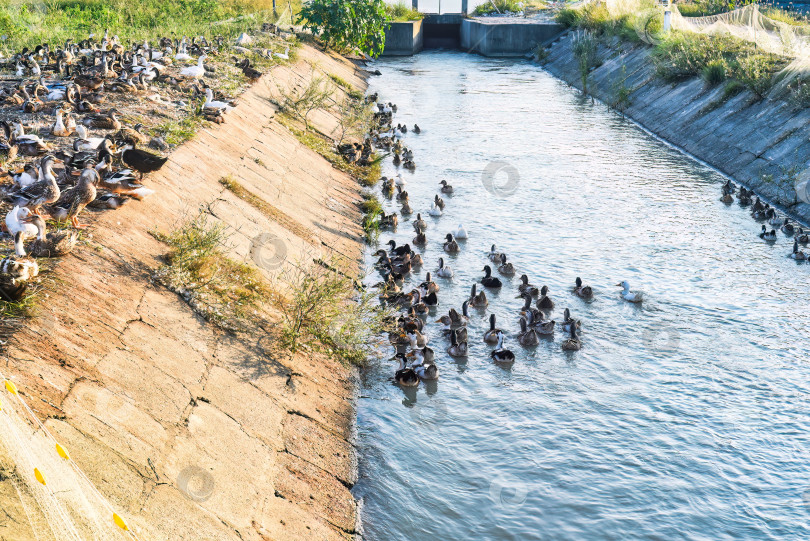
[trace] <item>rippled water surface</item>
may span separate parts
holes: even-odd
[[[414,283],[436,268],[443,236],[462,223],[471,234],[458,256],[445,257],[457,273],[452,281],[440,279],[439,314],[460,305],[481,273],[490,244],[496,243],[535,285],[548,285],[557,307],[550,317],[558,319],[566,306],[583,322],[583,350],[571,354],[561,351],[562,332],[530,351],[517,345],[517,277],[491,295],[488,311],[473,311],[469,328],[471,352],[465,363],[448,357],[436,324],[427,326],[441,375],[437,384],[408,391],[393,385],[394,361],[381,359],[365,372],[358,414],[361,477],[354,491],[362,500],[366,540],[489,539],[615,540],[620,539],[807,539],[810,516],[810,449],[808,445],[808,274],[810,267],[786,258],[792,244],[783,237],[772,247],[756,237],[760,227],[743,208],[718,202],[723,179],[525,61],[487,59],[455,52],[427,52],[415,57],[379,61],[382,76],[373,79],[371,91],[400,106],[394,121],[421,125],[422,135],[408,134],[403,142],[415,152],[417,172],[403,173],[415,212],[422,211],[429,224],[424,267]],[[511,370],[493,365],[481,336],[493,311],[510,334],[507,343],[518,355]],[[442,218],[429,218],[425,213],[443,177],[456,187]],[[481,174],[493,161],[509,164],[518,182],[512,195],[505,168],[495,178],[495,194],[487,190]],[[641,307],[620,301],[615,284],[624,279],[647,294]],[[570,294],[576,275],[594,288],[597,297],[589,304]],[[382,234],[381,241],[410,242],[414,234],[408,221],[395,232]]]

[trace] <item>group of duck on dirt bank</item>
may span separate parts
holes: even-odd
[[[69,252],[77,242],[80,215],[87,207],[97,210],[116,209],[131,199],[139,200],[155,192],[143,184],[143,176],[161,168],[168,158],[161,153],[171,148],[162,137],[148,137],[142,124],[125,125],[122,111],[136,113],[145,105],[157,105],[181,118],[188,114],[188,102],[205,95],[200,111],[205,119],[219,123],[233,104],[206,84],[217,68],[204,61],[224,57],[225,53],[260,54],[270,58],[289,58],[289,44],[283,53],[265,49],[246,49],[252,38],[243,33],[232,45],[219,36],[209,42],[205,37],[159,38],[153,48],[147,40],[126,46],[106,31],[100,41],[89,38],[54,49],[47,44],[21,50],[4,59],[0,54],[0,168],[0,193],[4,215],[3,232],[13,239],[14,253],[0,261],[0,298],[8,302],[20,301],[40,268],[35,258],[60,256]],[[246,58],[230,57],[249,83],[263,75]],[[283,44],[287,36],[276,37],[279,29],[266,23],[261,30]],[[54,220],[55,230],[49,232],[47,219]],[[137,148],[147,144],[152,150]]]

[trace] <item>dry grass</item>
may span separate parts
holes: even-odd
[[[156,271],[154,277],[168,288],[182,296],[191,306],[207,320],[226,330],[243,330],[250,321],[258,317],[260,308],[273,294],[273,290],[266,284],[257,270],[249,265],[235,261],[226,256],[228,237],[223,224],[211,222],[205,212],[201,211],[198,215],[182,223],[172,232],[166,233],[154,231],[152,235],[157,239],[167,244],[171,249],[165,256],[165,264]]]

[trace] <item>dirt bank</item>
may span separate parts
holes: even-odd
[[[27,400],[94,483],[144,540],[333,540],[353,537],[357,508],[349,490],[356,476],[353,446],[355,372],[331,359],[307,352],[291,359],[271,357],[263,331],[235,337],[217,330],[197,316],[181,298],[149,280],[168,248],[149,234],[150,229],[168,231],[204,205],[213,218],[229,226],[232,258],[254,265],[270,277],[294,261],[327,256],[332,249],[358,261],[362,251],[358,184],[305,146],[273,118],[277,108],[269,101],[279,87],[305,84],[312,75],[312,63],[324,74],[335,74],[362,90],[366,85],[352,63],[304,45],[296,65],[276,67],[242,96],[224,124],[206,128],[172,154],[167,165],[145,182],[158,193],[145,200],[96,217],[82,246],[59,262],[55,272],[59,285],[40,301],[39,316],[7,338],[5,371],[25,394]],[[6,482],[0,500],[9,517],[0,522],[0,537],[11,540],[33,538]],[[219,180],[228,174],[275,209],[272,219],[224,188]],[[314,112],[309,121],[322,131],[331,132],[337,120],[325,112]],[[261,246],[270,238],[274,247]]]
[[[701,78],[694,78],[674,85],[657,78],[649,46],[614,43],[611,47],[600,46],[598,56],[602,64],[590,73],[588,85],[590,93],[606,103],[614,105],[623,93],[627,98],[625,114],[652,132],[741,182],[804,221],[810,220],[810,198],[794,188],[810,178],[810,109],[800,109],[781,99],[759,99],[747,90],[732,96],[725,96],[724,85],[709,87]],[[572,50],[572,33],[568,33],[550,47],[548,61],[544,66],[553,74],[581,90],[581,78],[577,61]]]

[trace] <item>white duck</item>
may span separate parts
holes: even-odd
[[[184,37],[179,47],[178,53],[174,56],[175,60],[184,61],[190,60],[193,58],[187,52],[185,39]]]
[[[66,90],[60,88],[56,88],[50,90],[46,97],[46,101],[60,101],[64,99],[66,94]]]
[[[459,224],[458,230],[454,233],[455,238],[458,240],[465,240],[468,238],[468,234],[466,230],[463,226],[462,224]]]
[[[68,129],[65,125],[64,120],[64,114],[62,109],[57,109],[56,114],[56,120],[52,130],[53,135],[59,137],[66,137],[71,135],[72,131]]]
[[[234,108],[227,103],[220,101],[213,100],[213,93],[210,88],[206,88],[205,92],[206,96],[206,99],[204,104],[204,108],[211,109],[215,109],[219,110],[223,109],[228,112]]]
[[[402,178],[401,174],[397,174],[396,177],[395,185],[404,188],[406,185],[406,181]]]
[[[206,55],[200,56],[196,65],[188,67],[182,69],[180,73],[181,76],[191,78],[198,79],[202,77],[205,73],[204,62]]]
[[[436,204],[435,201],[428,212],[429,215],[433,217],[438,217],[442,216],[443,212]]]
[[[623,288],[623,291],[619,294],[623,299],[629,302],[636,303],[642,302],[643,298],[643,292],[639,291],[631,292],[629,283],[627,281],[623,281],[616,285]]]
[[[78,138],[74,143],[74,151],[81,151],[96,150],[103,142],[105,138],[97,137],[90,137],[88,132],[84,125],[78,124],[76,127],[76,133]]]
[[[283,60],[289,60],[289,46],[287,46],[284,53],[274,53],[274,56]]]
[[[36,236],[43,241],[45,240],[45,221],[40,217],[32,214],[28,208],[16,206],[6,215],[5,221],[8,231],[14,239],[15,252],[19,256],[27,256],[23,244],[27,238]]]
[[[29,143],[41,145],[46,145],[45,141],[41,139],[38,135],[30,134],[25,134],[23,126],[21,122],[18,120],[15,124],[12,138],[19,143]]]

